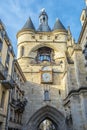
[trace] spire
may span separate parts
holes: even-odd
[[[28,29],[35,30],[35,28],[32,21],[30,17],[29,17],[22,29]]]
[[[48,16],[44,8],[43,8],[40,13],[39,18],[39,27],[37,31],[41,31],[46,32],[52,31],[51,30],[48,24]]]
[[[72,38],[71,29],[70,31],[70,26],[68,26],[68,37],[67,38],[69,42]]]
[[[71,33],[70,26],[68,26],[68,35],[72,36],[70,35],[73,35]]]
[[[57,18],[55,23],[54,26],[53,30],[66,30],[64,26],[58,18]]]

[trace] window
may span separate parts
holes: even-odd
[[[2,130],[2,122],[0,122],[0,130]]]
[[[0,63],[2,61],[1,54],[0,56]]]
[[[15,82],[16,78],[16,69],[14,68],[13,73],[13,75],[12,75]]]
[[[59,38],[58,37],[58,35],[55,35],[55,39]]]
[[[43,22],[45,22],[45,17],[43,17]]]
[[[48,37],[48,41],[50,39],[50,35],[48,35],[47,39]]]
[[[2,45],[3,44],[1,40],[0,41],[0,63],[2,59],[1,58],[1,57]]]
[[[61,90],[59,90],[59,95],[61,95]]]
[[[18,90],[16,90],[16,99],[20,98],[19,97]]]
[[[14,111],[14,122],[16,123],[17,118],[16,117],[16,111]]]
[[[2,44],[3,44],[0,38],[0,53],[2,49]]]
[[[18,123],[18,114],[19,113],[15,112],[15,122]]]
[[[21,50],[21,56],[24,56],[24,47],[22,45]]]
[[[14,109],[10,108],[10,119],[8,120],[12,121],[13,119],[13,110]]]
[[[5,73],[4,74],[6,78],[8,75],[8,67],[6,65],[5,69]]]
[[[20,114],[20,121],[19,119],[20,123],[19,121],[20,125],[22,122],[22,114]]]
[[[8,64],[9,66],[10,57],[9,53],[7,53],[6,64]]]
[[[86,48],[83,50],[83,51],[86,61],[87,59],[87,42],[84,47]]]
[[[40,35],[39,38],[42,39],[42,35]]]
[[[15,89],[14,87],[12,90],[11,88],[10,97],[10,102],[13,102],[14,101]]]
[[[4,105],[5,97],[5,93],[6,92],[2,91],[1,103],[1,106],[3,109]]]
[[[35,39],[35,35],[33,33],[31,36],[31,39]]]
[[[50,91],[46,90],[44,92],[44,99],[45,101],[49,101],[50,100],[49,97],[49,92]]]

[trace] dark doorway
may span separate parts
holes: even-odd
[[[42,121],[38,127],[38,130],[56,130],[56,125],[49,119],[44,119],[46,120]]]

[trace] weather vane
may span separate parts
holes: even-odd
[[[45,8],[43,8],[42,7],[41,12],[45,12]]]

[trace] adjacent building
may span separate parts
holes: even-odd
[[[17,60],[14,59],[13,64],[12,71],[13,87],[10,91],[9,104],[8,124],[8,130],[21,130],[22,128],[22,117],[25,106],[27,102],[26,98],[24,98],[24,89],[23,91],[22,87],[24,84],[24,83],[26,80],[17,61]]]
[[[5,130],[7,126],[7,121],[8,111],[9,95],[10,90],[9,92],[9,90],[13,88],[11,74],[12,67],[14,56],[14,54],[12,46],[9,38],[8,37],[7,33],[6,32],[3,24],[1,20],[0,21],[0,130]]]
[[[21,130],[22,125],[21,120],[22,122],[22,116],[24,109],[24,108],[26,104],[26,100],[24,98],[24,92],[21,87],[26,80],[17,61],[15,58],[15,56],[11,42],[8,36],[4,26],[1,20],[0,21],[0,130]]]

